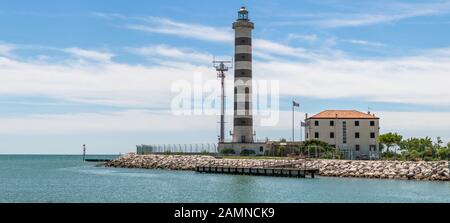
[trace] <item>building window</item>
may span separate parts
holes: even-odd
[[[355,121],[355,126],[360,126],[360,122],[359,121]]]
[[[375,126],[375,121],[370,121],[370,126]]]
[[[249,115],[249,104],[250,106],[249,100],[250,102],[249,96],[250,98],[249,93],[249,89],[247,86],[245,89],[245,115]]]
[[[315,126],[319,126],[319,121],[315,121],[314,124],[315,122]]]
[[[241,142],[245,142],[245,136],[241,136]]]
[[[319,138],[319,132],[315,132],[315,138]]]
[[[359,132],[355,132],[355,138],[360,138],[360,133]]]
[[[334,126],[334,121],[330,121],[330,126]]]
[[[370,138],[375,138],[375,132],[371,132],[370,134]]]
[[[260,146],[260,152],[263,152],[264,151],[263,146]]]
[[[369,147],[369,151],[373,151],[376,152],[376,145],[370,145]]]
[[[306,138],[308,139],[309,138],[309,134],[307,132],[306,134]]]
[[[342,134],[343,144],[346,144],[347,142],[347,134],[346,121],[344,121],[343,123],[342,121],[342,126],[343,130]]]
[[[330,138],[334,138],[335,136],[334,132],[330,132]]]
[[[356,151],[360,151],[360,145],[355,145],[355,149]]]

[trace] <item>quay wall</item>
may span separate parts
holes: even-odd
[[[195,170],[195,166],[219,166],[242,167],[266,167],[278,165],[290,165],[295,168],[320,168],[320,176],[347,177],[373,178],[386,179],[406,179],[425,180],[450,181],[449,165],[448,161],[408,161],[356,160],[330,160],[316,159],[308,160],[282,159],[278,160],[272,159],[218,159],[212,156],[200,155],[138,155],[131,153],[105,163],[106,167],[136,168],[159,169],[184,170]]]

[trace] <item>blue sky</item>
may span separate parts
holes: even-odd
[[[303,117],[304,113],[314,114],[325,109],[356,109],[367,112],[368,107],[381,119],[381,132],[396,131],[408,137],[439,136],[450,142],[450,37],[450,1],[300,1],[296,0],[274,1],[129,1],[106,0],[52,1],[4,1],[0,0],[0,149],[0,153],[80,153],[82,144],[87,144],[90,153],[114,153],[134,151],[136,144],[216,142],[217,136],[217,116],[178,116],[171,113],[171,101],[176,94],[171,88],[174,82],[181,80],[192,81],[195,73],[202,73],[205,80],[215,80],[215,72],[210,63],[213,56],[227,58],[233,55],[233,32],[231,25],[240,6],[244,5],[249,9],[251,20],[255,23],[253,51],[254,80],[275,80],[280,82],[280,118],[277,126],[270,127],[256,126],[257,138],[290,138],[290,102],[293,98],[301,103],[297,118]]]

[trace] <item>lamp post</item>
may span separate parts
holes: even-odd
[[[85,161],[86,152],[86,148],[84,143],[83,145],[83,161]]]

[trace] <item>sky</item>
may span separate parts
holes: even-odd
[[[447,143],[450,139],[450,1],[394,1],[286,0],[276,1],[254,0],[206,1],[159,0],[149,1],[88,0],[66,1],[47,0],[31,1],[20,0],[0,2],[0,154],[80,154],[85,143],[90,154],[115,154],[135,151],[137,144],[169,144],[216,143],[218,133],[217,114],[174,114],[174,99],[180,94],[179,83],[189,84],[191,93],[202,87],[217,99],[217,88],[209,89],[206,82],[217,84],[216,72],[211,63],[213,57],[227,59],[234,55],[232,22],[237,19],[237,11],[242,5],[247,7],[251,21],[255,23],[253,34],[253,82],[266,81],[276,86],[279,114],[276,123],[268,127],[255,122],[256,139],[291,139],[291,100],[301,103],[295,114],[297,125],[307,112],[310,116],[326,109],[355,109],[365,112],[369,110],[380,118],[381,133],[397,132],[407,137],[441,137]],[[231,130],[232,119],[228,114],[226,132]],[[232,91],[227,83],[227,108]],[[227,81],[232,81],[232,72],[228,72]],[[296,128],[296,137],[300,139],[300,130]],[[194,85],[200,75],[200,85]]]

